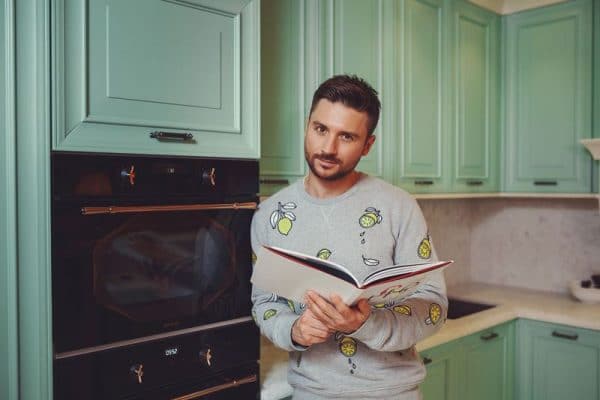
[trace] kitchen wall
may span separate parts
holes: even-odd
[[[594,273],[600,273],[600,213],[597,199],[543,199],[537,198],[521,199],[497,198],[495,199],[425,200],[419,201],[429,225],[431,236],[440,258],[452,258],[457,262],[445,272],[448,286],[468,281],[514,286],[556,292],[568,292],[568,281],[583,279]]]

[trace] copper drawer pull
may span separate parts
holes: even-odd
[[[176,205],[154,206],[120,206],[98,207],[81,207],[81,215],[112,214],[130,213],[153,212],[193,211],[199,211],[223,209],[232,209],[236,210],[241,209],[257,209],[257,202],[246,202],[244,203],[203,204]]]
[[[242,378],[238,380],[234,380],[230,382],[215,386],[195,392],[185,395],[178,397],[172,398],[172,400],[189,400],[198,399],[205,396],[228,389],[257,381],[257,376],[258,375],[255,374]]]

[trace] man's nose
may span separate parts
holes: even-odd
[[[337,152],[337,141],[335,135],[328,135],[323,144],[323,146],[322,151],[327,154],[336,154]]]

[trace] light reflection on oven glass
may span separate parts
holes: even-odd
[[[234,235],[223,223],[228,223],[222,214],[218,221],[204,214],[190,215],[174,224],[172,214],[136,215],[96,242],[93,252],[94,280],[94,294],[97,301],[106,308],[137,322],[147,322],[164,319],[167,314],[170,321],[196,315],[219,305],[213,304],[234,282],[236,265]]]

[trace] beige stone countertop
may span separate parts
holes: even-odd
[[[600,304],[583,303],[576,300],[567,294],[537,291],[518,288],[476,283],[470,283],[448,287],[448,296],[457,299],[497,305],[496,307],[453,320],[448,320],[438,333],[418,343],[417,350],[422,351],[477,332],[502,323],[518,318],[524,318],[596,330],[600,330]],[[274,347],[267,339],[262,338],[261,345],[261,375],[262,395],[264,400],[279,399],[291,394],[291,388],[287,383],[287,353]]]
[[[473,283],[454,286],[448,288],[448,296],[457,299],[497,305],[496,307],[453,320],[448,320],[439,332],[417,344],[417,349],[421,351],[508,321],[518,318],[524,318],[596,330],[600,330],[600,303],[583,303],[566,294],[530,290],[511,287]]]

